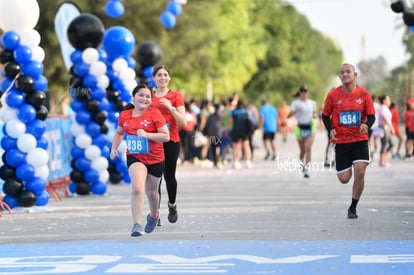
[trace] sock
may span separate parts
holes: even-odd
[[[159,211],[157,211],[157,213],[155,217],[154,217],[150,215],[150,217],[155,219],[159,217]]]
[[[351,209],[356,209],[357,204],[359,200],[357,199],[352,198],[352,202],[350,208]]]

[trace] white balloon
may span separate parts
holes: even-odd
[[[87,148],[86,149],[84,153],[86,158],[90,160],[92,160],[96,159],[101,156],[101,150],[98,146],[94,145],[92,145]]]
[[[0,28],[5,32],[10,31],[14,31],[20,34],[27,30],[34,29],[39,19],[40,12],[39,7],[37,0],[0,0]]]
[[[105,75],[107,68],[104,62],[100,61],[95,61],[97,62],[92,63],[89,69],[89,73],[98,77],[98,76]]]
[[[45,53],[42,47],[38,46],[35,46],[31,48],[32,52],[32,60],[35,60],[42,63],[44,61],[45,57]]]
[[[25,134],[20,135],[17,140],[17,148],[21,151],[27,153],[28,153],[35,149],[37,145],[37,141],[35,137],[31,134],[27,133],[23,133]]]
[[[105,89],[109,86],[109,82],[110,82],[108,77],[105,75],[101,75],[96,79],[98,80],[98,84],[97,85],[102,88]]]
[[[98,61],[99,59],[99,53],[97,49],[93,48],[86,48],[82,53],[82,58],[83,62],[90,65]]]
[[[45,180],[48,178],[49,174],[49,167],[46,165],[42,165],[44,166],[35,167],[35,177],[39,177]]]
[[[136,74],[134,70],[134,69],[128,67],[128,68],[120,72],[119,77],[124,80],[128,80],[135,79],[136,75]]]
[[[12,108],[5,104],[5,106],[4,104],[0,110],[0,119],[4,122],[8,122],[12,120],[19,120],[17,114],[17,110],[16,108]]]
[[[112,66],[113,70],[119,73],[120,73],[128,68],[128,64],[126,60],[123,58],[118,58],[113,61]]]
[[[86,132],[85,129],[85,125],[82,125],[76,122],[75,118],[74,120],[72,120],[71,128],[70,129],[73,136],[77,136],[81,134],[84,134]]]
[[[30,29],[23,32],[20,36],[20,44],[28,46],[32,48],[37,46],[40,44],[41,38],[41,37],[38,31],[34,29]]]
[[[106,183],[109,179],[109,173],[106,169],[104,170],[99,171],[99,181]]]
[[[6,132],[10,137],[18,139],[17,138],[26,132],[26,124],[17,119],[14,119],[9,121],[6,124]]]
[[[30,164],[34,167],[40,167],[45,165],[48,163],[49,157],[48,153],[45,149],[39,148],[35,148],[27,154],[26,158],[26,162]]]
[[[75,139],[75,141],[76,145],[80,148],[85,149],[91,145],[92,143],[92,138],[87,134],[79,134]]]
[[[182,5],[185,5],[187,2],[187,0],[173,0],[173,1],[178,3]]]
[[[98,157],[98,158],[93,160],[91,163],[91,168],[96,170],[99,171],[106,170],[108,167],[108,160],[104,157]]]
[[[131,91],[131,95],[132,97],[132,92],[135,87],[137,86],[137,82],[134,80],[128,80],[125,84],[125,88],[129,91]]]

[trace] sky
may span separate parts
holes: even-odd
[[[402,42],[405,28],[401,13],[396,13],[391,10],[390,5],[390,0],[285,0],[285,2],[292,4],[298,11],[307,17],[313,28],[321,32],[335,41],[343,51],[345,62],[356,65],[363,59],[367,60],[383,56],[390,70],[400,65],[408,59],[404,46]],[[361,42],[365,39],[365,43]]]

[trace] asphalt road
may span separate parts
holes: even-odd
[[[278,157],[275,161],[265,160],[263,146],[254,150],[254,168],[236,170],[228,163],[223,170],[193,166],[179,166],[177,174],[179,184],[177,201],[179,217],[177,224],[170,224],[167,220],[167,196],[164,184],[161,214],[163,225],[152,233],[138,238],[129,237],[132,221],[130,211],[130,186],[126,184],[110,185],[105,196],[63,196],[62,200],[56,201],[52,198],[46,207],[16,208],[11,216],[3,210],[0,220],[0,274],[24,274],[16,272],[17,265],[5,265],[10,259],[1,257],[25,257],[75,254],[79,253],[111,255],[117,255],[129,264],[135,264],[140,254],[150,251],[154,254],[170,255],[166,258],[156,260],[160,263],[171,263],[171,255],[192,257],[203,255],[199,248],[210,257],[218,257],[223,254],[248,254],[252,262],[259,255],[270,257],[299,256],[312,247],[311,255],[342,255],[343,262],[323,262],[323,267],[330,266],[329,270],[322,271],[320,259],[311,266],[298,265],[285,270],[266,265],[242,266],[239,261],[220,266],[225,273],[236,274],[266,273],[271,274],[303,274],[303,267],[308,270],[307,274],[390,274],[409,274],[414,268],[414,162],[390,158],[390,168],[379,167],[375,162],[367,168],[365,189],[358,207],[359,218],[351,220],[346,218],[347,209],[351,201],[352,183],[343,185],[337,180],[335,169],[323,167],[326,142],[325,132],[320,130],[314,143],[310,178],[304,178],[297,160],[298,148],[294,136],[290,134],[285,144],[277,135]],[[78,274],[132,273],[126,266],[106,267],[95,264],[95,270]],[[379,254],[383,256],[371,260],[377,264],[367,265],[365,273],[355,263],[355,253],[364,255]],[[406,258],[401,265],[384,265],[378,264],[388,254],[399,254]],[[164,270],[149,273],[172,273],[173,269]],[[133,273],[141,274],[146,271],[138,272],[149,256]],[[199,274],[198,269],[206,266],[197,266],[193,274]],[[65,268],[73,273],[77,273],[76,269]],[[128,258],[132,250],[135,258]],[[145,213],[149,210],[145,200]],[[368,256],[363,256],[361,261],[366,261]],[[64,273],[54,270],[53,274]]]

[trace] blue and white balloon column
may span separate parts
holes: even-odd
[[[129,55],[133,52],[135,45],[135,39],[133,35],[127,28],[120,26],[115,26],[106,30],[103,39],[102,46],[108,56],[107,63],[108,70],[107,74],[110,80],[110,84],[107,90],[107,98],[110,102],[108,110],[109,131],[108,136],[111,141],[117,127],[119,115],[126,105],[132,98],[132,90],[136,87],[135,60]],[[110,174],[109,182],[118,183],[122,180],[127,183],[131,182],[126,164],[126,145],[124,140],[119,148],[120,153],[118,157],[113,160],[109,160],[109,165],[108,170]]]
[[[71,69],[70,90],[72,101],[71,106],[75,113],[72,120],[71,132],[73,136],[71,154],[73,159],[71,163],[72,171],[70,174],[71,182],[69,186],[70,192],[82,195],[86,195],[91,192],[97,195],[101,195],[105,193],[107,189],[106,183],[109,179],[108,166],[108,159],[110,151],[107,138],[108,127],[105,123],[107,116],[107,111],[109,104],[106,98],[106,89],[109,85],[109,80],[106,74],[106,52],[97,49],[102,40],[104,32],[104,27],[100,19],[91,14],[84,13],[73,19],[68,28],[67,32],[69,41],[75,50],[71,55],[71,60],[73,64]]]
[[[0,86],[2,94],[1,99],[2,107],[0,111],[0,117],[4,124],[3,130],[4,136],[1,141],[2,148],[5,152],[2,157],[3,165],[0,169],[0,176],[4,181],[3,190],[6,195],[3,200],[12,208],[19,206],[26,207],[43,206],[48,203],[49,195],[46,191],[46,181],[49,175],[47,146],[49,141],[43,136],[46,126],[44,121],[47,117],[48,111],[44,104],[46,96],[45,91],[48,84],[47,80],[43,75],[43,60],[45,56],[44,51],[39,45],[41,36],[34,28],[39,18],[39,7],[36,0],[1,0],[0,5],[0,27],[4,32],[1,38],[1,44],[4,50],[0,51],[0,60],[3,65],[1,72],[3,77]]]

